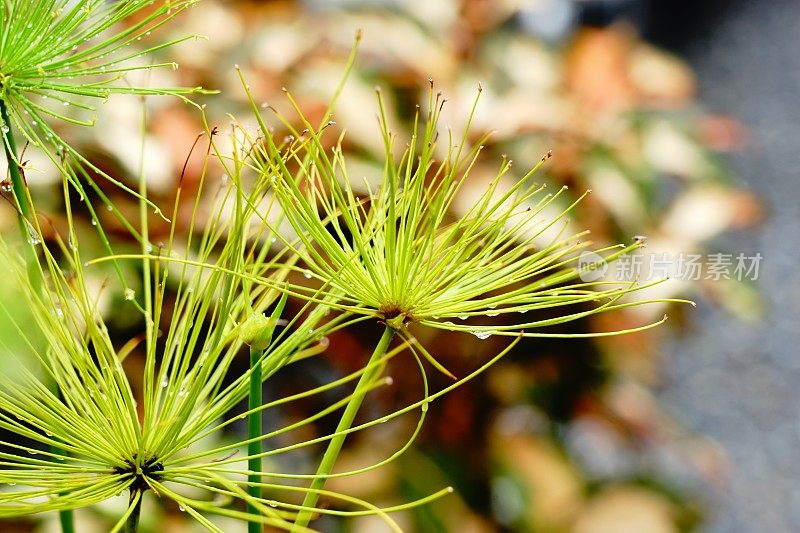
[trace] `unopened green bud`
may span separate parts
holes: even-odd
[[[249,346],[254,351],[264,351],[269,347],[275,327],[275,320],[262,314],[258,313],[249,317],[241,326],[240,337],[242,341]]]

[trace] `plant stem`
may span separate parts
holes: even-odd
[[[262,443],[258,439],[262,434],[262,412],[259,410],[248,414],[248,456],[248,470],[252,473],[248,474],[248,493],[255,498],[261,498],[261,487],[255,484],[261,482],[262,459],[259,455],[262,451]],[[262,375],[261,360],[262,352],[258,350],[250,350],[250,384],[248,406],[250,410],[258,408],[262,405]],[[258,521],[248,521],[248,533],[261,533],[263,527]],[[248,512],[255,514],[260,512],[253,506],[248,504]]]
[[[130,497],[130,502],[133,502],[136,498],[136,502],[133,510],[126,521],[125,526],[124,533],[137,533],[141,511],[141,507],[143,498],[143,494],[139,494],[137,499],[137,492],[132,489]]]
[[[33,227],[29,221],[34,213],[27,191],[27,186],[16,160],[16,145],[5,101],[0,98],[0,131],[9,173],[12,183],[13,194],[18,207],[18,221],[20,233],[22,237],[25,257],[29,279],[32,285],[38,292],[41,288],[42,282],[37,256],[31,241],[30,227]],[[59,515],[62,533],[74,533],[74,518],[72,510],[61,510]],[[54,454],[66,456],[65,452],[56,445],[50,448]]]
[[[386,352],[394,335],[395,331],[392,327],[386,326],[383,333],[368,362],[366,371],[362,374],[339,422],[336,429],[336,434],[348,430],[351,426],[367,392],[382,371],[382,365],[376,364]],[[318,491],[324,487],[327,477],[333,469],[347,435],[341,434],[333,437],[330,441],[317,470],[316,474],[303,501],[302,506],[311,508],[316,506],[319,496]],[[305,528],[311,520],[313,513],[310,509],[299,512],[292,531],[296,532]]]
[[[75,533],[74,514],[72,510],[63,510],[59,512],[59,519],[62,533]],[[59,462],[64,462],[63,458],[67,458],[67,452],[58,446],[53,445],[51,448],[52,453],[60,456]],[[58,390],[58,395],[60,401],[63,397]],[[57,384],[54,388],[58,389]]]
[[[59,516],[62,533],[75,533],[74,520],[73,511],[60,511]]]
[[[27,185],[20,171],[16,158],[16,145],[5,101],[0,98],[0,124],[2,132],[2,138],[5,155],[12,184],[12,191],[18,207],[18,222],[20,233],[25,244],[30,243],[31,237],[30,230],[32,226],[30,220],[33,214],[33,209],[27,193]],[[29,245],[24,245],[26,262],[30,280],[38,290],[41,284],[41,280],[34,248]]]
[[[11,122],[7,110],[5,102],[0,98],[0,115],[3,134],[3,143],[7,162],[13,188],[13,193],[18,205],[20,214],[25,218],[29,217],[32,210],[26,192],[26,185],[20,173],[19,168],[16,162],[16,148],[15,141],[11,127]]]

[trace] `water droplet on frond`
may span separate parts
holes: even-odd
[[[41,243],[41,238],[39,234],[32,224],[26,221],[26,226],[28,235],[27,240],[31,245],[37,245]]]
[[[487,331],[481,330],[479,331],[471,331],[470,333],[479,339],[484,340],[491,336],[494,333],[491,331]]]

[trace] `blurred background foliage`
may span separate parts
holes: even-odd
[[[504,156],[513,159],[520,176],[550,149],[554,158],[536,178],[556,188],[567,184],[576,198],[587,189],[594,191],[575,211],[576,226],[587,227],[598,244],[629,242],[635,234],[647,235],[650,252],[707,252],[707,242],[724,231],[753,225],[762,211],[752,195],[735,187],[719,153],[738,150],[746,134],[736,118],[709,114],[698,101],[693,73],[683,61],[641,40],[635,25],[618,20],[609,2],[448,0],[346,1],[240,1],[204,0],[168,29],[176,36],[194,32],[208,36],[169,51],[179,71],[153,73],[161,84],[203,85],[222,94],[202,98],[210,124],[218,126],[224,143],[232,115],[245,124],[253,124],[234,66],[240,64],[257,99],[284,111],[286,86],[312,121],[320,121],[339,78],[357,28],[365,31],[357,64],[336,108],[333,128],[344,133],[351,176],[379,176],[383,149],[376,125],[375,85],[382,89],[396,133],[408,132],[416,103],[426,101],[430,78],[447,99],[443,122],[460,133],[480,83],[483,91],[469,139],[493,131],[469,187],[480,187],[480,175],[490,175]],[[626,336],[592,340],[526,340],[482,377],[450,394],[430,412],[426,427],[411,450],[381,471],[331,482],[331,487],[382,505],[395,504],[453,484],[455,495],[397,518],[410,531],[548,531],[657,533],[694,530],[707,513],[699,496],[708,484],[724,483],[727,470],[725,455],[714,442],[684,429],[662,409],[652,391],[659,384],[663,337],[677,333],[683,311],[650,306],[569,325],[573,333],[623,328],[670,311],[672,327]],[[201,179],[204,149],[189,151],[202,125],[196,111],[177,101],[149,99],[144,163],[153,199],[167,214],[179,179],[186,197]],[[62,132],[100,167],[134,185],[141,141],[141,104],[135,97],[115,96],[101,107],[96,128]],[[265,389],[271,397],[332,379],[363,364],[379,331],[367,325],[336,334],[325,354],[287,369]],[[658,286],[650,296],[704,296],[746,321],[760,316],[759,298],[752,287],[736,282],[687,283],[676,280]],[[432,353],[454,374],[463,376],[498,350],[503,341],[419,330]],[[342,470],[372,463],[404,444],[416,421],[403,419],[350,439],[341,461]],[[29,148],[27,176],[54,231],[61,227],[58,176],[43,157]],[[365,408],[365,417],[419,397],[421,385],[414,369],[397,361],[391,372],[395,384]],[[139,328],[138,315],[113,290],[103,290],[104,273],[97,273],[98,293],[122,344]],[[186,531],[178,509],[161,509],[151,503],[141,526],[157,531]],[[118,252],[134,246],[124,228],[96,201],[96,209]],[[372,518],[348,521],[322,519],[316,525],[322,530],[376,531]],[[134,220],[137,204],[123,193],[108,186],[104,191]],[[291,470],[314,467],[316,449],[289,456]],[[78,514],[85,531],[103,527],[104,509]],[[82,246],[91,247],[92,224],[87,216],[80,229]],[[154,217],[151,241],[167,236],[168,225]],[[25,523],[3,525],[3,531],[30,531],[38,525]],[[332,430],[337,420],[328,417],[316,429],[319,435]],[[8,208],[0,213],[4,229],[15,224]],[[298,411],[276,414],[289,420],[303,416]],[[456,211],[469,207],[468,192]],[[623,13],[636,22],[636,8]],[[135,357],[125,363],[135,372]],[[446,378],[432,376],[436,386]]]

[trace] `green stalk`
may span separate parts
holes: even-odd
[[[248,483],[248,493],[255,498],[261,498],[261,487],[255,484],[261,482],[262,459],[259,455],[262,451],[261,440],[257,440],[262,436],[262,411],[251,412],[248,416],[248,453],[249,457],[248,462]],[[250,349],[250,384],[248,405],[250,410],[259,408],[262,404],[262,374],[261,361],[262,351]],[[263,525],[255,521],[248,521],[248,533],[262,533]],[[248,513],[259,514],[258,510],[255,506],[248,504]]]
[[[33,213],[33,209],[27,193],[27,185],[16,162],[16,146],[6,105],[4,100],[0,99],[0,124],[4,125],[2,136],[4,150],[12,183],[12,191],[18,207],[18,222],[20,233],[25,243],[29,243],[31,238],[29,227],[32,227],[30,220]],[[25,245],[24,250],[29,278],[37,289],[41,287],[41,278],[38,267],[37,260],[33,247]]]
[[[136,500],[132,511],[125,523],[124,533],[137,533],[141,511],[141,507],[143,498],[143,494],[137,494],[136,490],[131,490],[130,500],[132,504],[135,498]]]
[[[73,511],[60,511],[59,514],[61,529],[63,533],[75,533]],[[54,447],[53,450],[56,451],[61,451]]]
[[[30,242],[31,237],[29,227],[32,227],[30,220],[33,215],[33,207],[27,192],[27,186],[16,161],[16,146],[5,101],[0,98],[0,124],[4,126],[2,130],[2,141],[12,184],[13,195],[16,201],[18,209],[18,222],[20,233],[24,242],[25,258],[30,282],[37,291],[41,289],[42,281],[35,249]],[[72,510],[61,510],[59,514],[62,533],[74,533],[74,519]],[[56,446],[52,446],[51,450],[54,454],[65,456],[65,451]]]
[[[26,191],[26,185],[20,173],[19,168],[16,162],[16,148],[13,133],[11,130],[11,122],[7,110],[5,102],[0,98],[0,117],[2,118],[4,147],[10,175],[13,187],[13,193],[18,205],[19,209],[21,227],[24,236],[28,236],[24,224],[24,220],[30,217],[32,210]]]
[[[336,434],[350,429],[366,394],[382,371],[382,366],[377,363],[385,354],[395,333],[394,329],[387,325],[367,364],[367,370],[362,374],[339,422],[336,429]],[[319,490],[323,489],[327,478],[333,469],[346,437],[346,433],[334,437],[330,440],[316,473],[316,476],[310,485],[310,490],[306,494],[302,504],[303,507],[311,508],[315,507],[319,498]],[[313,516],[313,512],[309,509],[299,512],[292,531],[294,533],[304,530]]]

